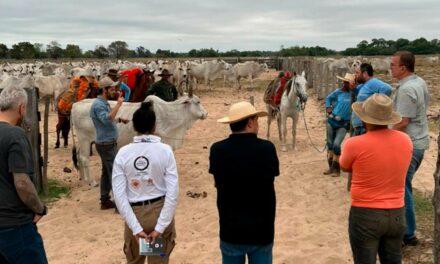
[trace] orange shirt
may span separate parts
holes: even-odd
[[[143,73],[142,69],[136,68],[132,68],[134,69],[128,69],[123,71],[120,75],[121,77],[126,75],[128,78],[126,83],[130,88],[132,93],[136,86],[137,75]]]
[[[86,98],[88,90],[91,87],[88,81],[85,77],[81,77],[77,76],[72,79],[70,83],[69,89],[62,95],[58,103],[58,108],[65,112],[70,112],[73,103],[80,101]],[[99,83],[95,79],[91,85],[95,89],[99,89]],[[75,96],[75,89],[76,91],[76,99]]]
[[[411,160],[413,147],[412,143],[408,135],[399,131],[388,129],[372,131],[360,136],[353,137],[348,139],[343,146],[340,161],[341,167],[352,170],[351,201],[352,206],[368,208],[391,209],[400,208],[404,206],[405,177]]]

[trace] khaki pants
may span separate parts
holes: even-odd
[[[146,233],[148,234],[154,230],[165,200],[163,199],[152,204],[140,206],[132,206],[133,210],[136,217]],[[128,264],[136,264],[145,263],[146,256],[139,256],[139,245],[137,240],[133,234],[131,229],[125,223],[124,240],[124,251]],[[155,256],[148,256],[148,264],[168,264],[170,255],[175,245],[176,232],[175,229],[174,219],[165,230],[162,236],[164,243],[164,251],[166,255],[165,257]]]

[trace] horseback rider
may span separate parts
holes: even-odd
[[[113,69],[109,69],[107,73],[107,75],[112,81],[117,82],[118,82],[119,81],[117,87],[120,92],[121,90],[125,102],[128,102],[131,94],[131,90],[130,89],[125,82],[119,80],[118,71],[119,70]]]
[[[99,85],[94,77],[91,69],[83,69],[78,75],[71,80],[70,85],[68,90],[61,95],[58,104],[58,124],[56,125],[57,139],[56,143],[55,148],[59,148],[60,142],[59,133],[62,132],[62,136],[64,139],[64,147],[67,147],[68,143],[68,136],[70,129],[70,115],[73,103],[80,101],[86,98],[96,98],[99,91]]]
[[[150,89],[148,90],[147,95],[154,95],[160,98],[165,101],[169,102],[174,101],[176,100],[178,96],[178,92],[176,86],[169,81],[170,76],[174,75],[171,73],[166,69],[164,69],[161,74],[158,75],[162,78],[158,82],[154,83]]]

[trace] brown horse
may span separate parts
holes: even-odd
[[[136,80],[136,85],[134,90],[130,96],[129,102],[142,102],[146,99],[148,89],[150,88],[153,83],[154,85],[154,77],[153,72],[151,72],[147,70],[143,70],[143,73],[137,75]]]

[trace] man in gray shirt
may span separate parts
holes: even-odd
[[[24,89],[11,86],[3,90],[0,94],[0,215],[0,263],[33,263],[40,264],[47,263],[47,260],[42,239],[37,228],[37,224],[42,217],[47,214],[47,209],[40,200],[32,181],[32,176],[35,172],[32,157],[31,145],[23,129],[19,127],[26,113],[27,95]]]
[[[392,76],[398,80],[398,84],[394,100],[394,108],[402,117],[402,121],[392,127],[395,129],[402,131],[409,135],[413,144],[413,152],[411,162],[406,176],[405,195],[406,225],[406,229],[403,241],[404,245],[409,245],[414,246],[418,244],[418,240],[415,235],[416,223],[413,197],[412,192],[412,180],[415,173],[418,169],[423,159],[425,150],[429,148],[429,142],[427,118],[427,112],[429,97],[428,89],[425,81],[414,73],[415,63],[415,57],[411,52],[405,51],[399,51],[392,56],[391,66]]]

